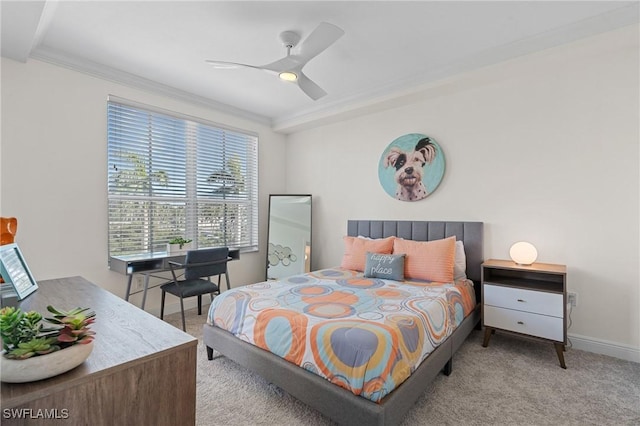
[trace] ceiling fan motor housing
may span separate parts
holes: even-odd
[[[296,46],[300,40],[301,39],[300,35],[295,32],[291,31],[285,31],[280,34],[280,39],[286,48],[292,48]]]

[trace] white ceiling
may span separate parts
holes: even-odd
[[[69,67],[123,83],[156,90],[267,123],[278,131],[287,132],[306,127],[339,113],[356,109],[455,74],[638,22],[638,1],[552,1],[469,1],[465,2],[443,1],[351,1],[327,2],[293,1],[278,2],[212,1],[2,1],[2,56],[25,62],[33,58]],[[281,81],[276,76],[254,69],[216,69],[205,63],[205,59],[264,65],[286,56],[286,51],[278,37],[285,30],[297,31],[304,38],[323,20],[338,26],[346,32],[338,41],[307,64],[304,72],[329,94],[314,102],[293,84]]]

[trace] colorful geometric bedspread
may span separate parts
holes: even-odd
[[[378,402],[406,379],[435,348],[451,334],[475,306],[475,295],[471,281],[466,280],[448,284],[411,281],[402,282],[363,277],[362,273],[337,268],[321,270],[276,281],[269,281],[229,290],[216,297],[209,310],[208,323],[226,330],[243,340],[273,353],[367,399]]]

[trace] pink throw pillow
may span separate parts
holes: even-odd
[[[378,239],[371,239],[345,236],[343,238],[345,245],[345,250],[341,265],[342,268],[359,271],[364,271],[367,252],[384,254],[388,254],[392,253],[395,237],[390,237]]]
[[[453,282],[453,275],[455,259],[455,236],[443,239],[430,241],[415,241],[396,238],[394,242],[393,254],[405,254],[405,278],[411,278],[446,283]]]

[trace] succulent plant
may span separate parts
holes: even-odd
[[[41,333],[42,327],[41,321],[42,317],[39,313],[32,311],[26,313],[13,307],[5,307],[0,310],[0,334],[2,338],[3,345],[3,349],[8,350],[22,342],[27,342],[38,336]]]
[[[77,344],[87,344],[93,340],[95,333],[88,328],[95,320],[95,312],[87,312],[90,308],[76,308],[69,311],[63,311],[48,305],[47,310],[53,314],[53,318],[48,318],[44,320],[54,326],[46,329],[42,322],[43,316],[35,311],[23,312],[20,308],[8,307],[0,309],[0,332],[5,357],[12,359],[25,359],[35,356],[44,355]]]
[[[17,347],[8,352],[7,357],[13,359],[26,359],[36,355],[44,355],[60,349],[60,347],[53,344],[57,340],[53,337],[42,337],[38,338],[34,338],[27,342],[19,343]]]
[[[59,310],[50,305],[46,307],[48,311],[55,315],[53,318],[45,318],[50,323],[62,326],[58,331],[57,340],[63,347],[78,343],[83,344],[90,343],[96,333],[88,328],[95,320],[95,312],[84,313],[90,308],[76,308],[70,311],[65,311]]]
[[[169,244],[178,244],[180,249],[182,249],[184,245],[189,243],[193,240],[189,239],[185,239],[182,237],[178,237],[171,239],[169,242]]]

